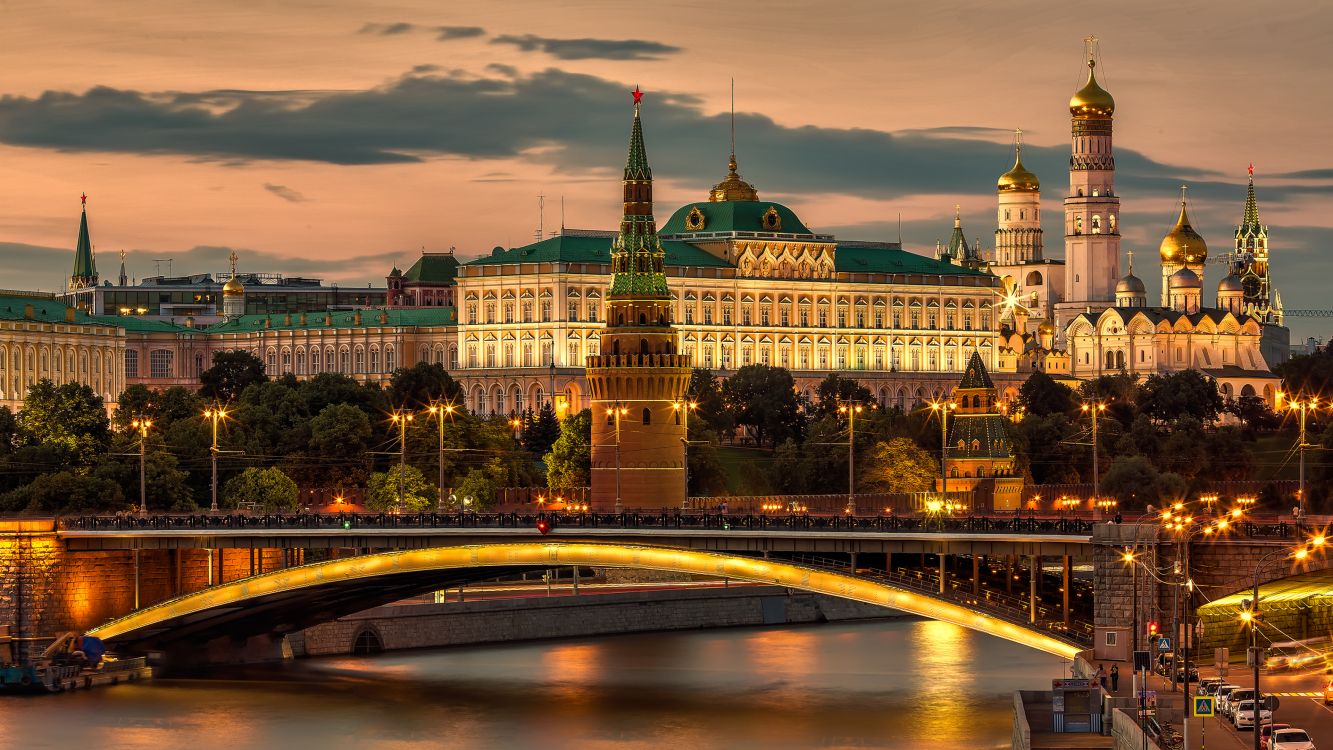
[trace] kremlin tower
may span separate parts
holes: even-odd
[[[1238,278],[1243,294],[1243,304],[1245,309],[1267,323],[1283,326],[1281,306],[1274,304],[1275,291],[1271,282],[1268,247],[1268,227],[1261,224],[1254,187],[1253,166],[1250,164],[1247,195],[1242,222],[1236,229],[1234,251],[1238,259],[1234,272]]]
[[[1087,52],[1088,79],[1086,83],[1071,99],[1069,105],[1072,118],[1072,152],[1070,160],[1070,190],[1065,202],[1065,277],[1064,300],[1066,312],[1060,322],[1086,310],[1101,310],[1114,304],[1115,285],[1119,279],[1120,237],[1118,229],[1119,201],[1114,188],[1115,167],[1112,144],[1112,130],[1115,105],[1113,97],[1096,80],[1096,38],[1089,38]]]
[[[628,158],[623,177],[623,214],[618,235],[611,248],[611,281],[607,297],[600,353],[588,357],[586,371],[592,406],[591,504],[595,510],[606,511],[630,507],[661,507],[682,504],[686,495],[684,453],[686,430],[680,407],[692,373],[689,357],[678,353],[677,335],[672,326],[672,305],[663,265],[665,254],[659,240],[652,208],[652,176],[645,150],[640,115],[641,93],[636,89]]]
[[[86,209],[87,197],[85,193],[81,198],[83,208],[76,246],[74,265],[68,284],[70,290],[82,289],[97,286],[99,282],[99,276],[96,267],[94,254],[90,239]]]

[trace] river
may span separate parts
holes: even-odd
[[[840,624],[677,632],[305,660],[187,679],[163,679],[88,692],[36,697],[0,697],[0,748],[56,748],[238,750],[247,748],[393,750],[425,748],[551,748],[686,750],[749,748],[964,748],[978,750],[1010,747],[1013,690],[1040,688],[1067,670],[1061,659],[945,623],[907,619]]]

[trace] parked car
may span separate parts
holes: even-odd
[[[1225,703],[1231,692],[1240,688],[1239,684],[1223,683],[1214,690],[1215,702],[1215,710],[1217,714],[1225,716],[1224,706],[1225,708]]]
[[[1273,732],[1271,739],[1270,750],[1315,750],[1315,746],[1309,735],[1305,730],[1297,728],[1283,728]]]
[[[1222,685],[1226,684],[1225,680],[1216,678],[1209,678],[1201,681],[1198,687],[1197,694],[1201,696],[1216,696],[1217,688]]]
[[[1243,688],[1236,688],[1227,695],[1219,707],[1220,711],[1229,719],[1234,723],[1234,715],[1238,704],[1242,701],[1253,698],[1254,693],[1253,689]]]
[[[1271,750],[1269,740],[1271,733],[1278,730],[1289,728],[1290,724],[1265,722],[1259,727],[1260,747],[1266,750]]]
[[[1253,729],[1255,725],[1256,715],[1255,701],[1251,699],[1237,702],[1233,714],[1233,723],[1236,729]],[[1258,709],[1259,721],[1272,720],[1272,711],[1262,706]]]
[[[1199,678],[1199,673],[1197,667],[1191,665],[1189,669],[1189,682],[1198,682]],[[1175,683],[1183,683],[1185,680],[1185,667],[1181,667],[1176,670],[1175,679]]]

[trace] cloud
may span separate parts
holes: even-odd
[[[307,198],[301,193],[284,185],[269,183],[264,183],[264,189],[284,200],[294,203],[306,202]]]
[[[563,60],[579,60],[596,59],[622,61],[659,60],[664,56],[680,52],[681,48],[661,43],[637,39],[615,40],[589,38],[561,39],[528,35],[500,35],[491,40],[491,44],[512,45],[525,52],[540,51]]]
[[[411,32],[419,28],[415,25],[407,22],[385,23],[372,23],[365,23],[357,33],[362,34],[381,35],[385,36],[394,35],[399,35]]]
[[[482,36],[486,33],[484,28],[475,26],[439,26],[434,29],[438,41],[448,41],[458,39],[473,38]]]

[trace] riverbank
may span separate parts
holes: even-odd
[[[378,607],[295,633],[288,637],[293,657],[318,656],[594,636],[599,635],[769,625],[781,625],[873,619],[898,619],[907,617],[882,607],[771,586],[738,586],[722,588],[642,591],[439,603],[403,604]]]

